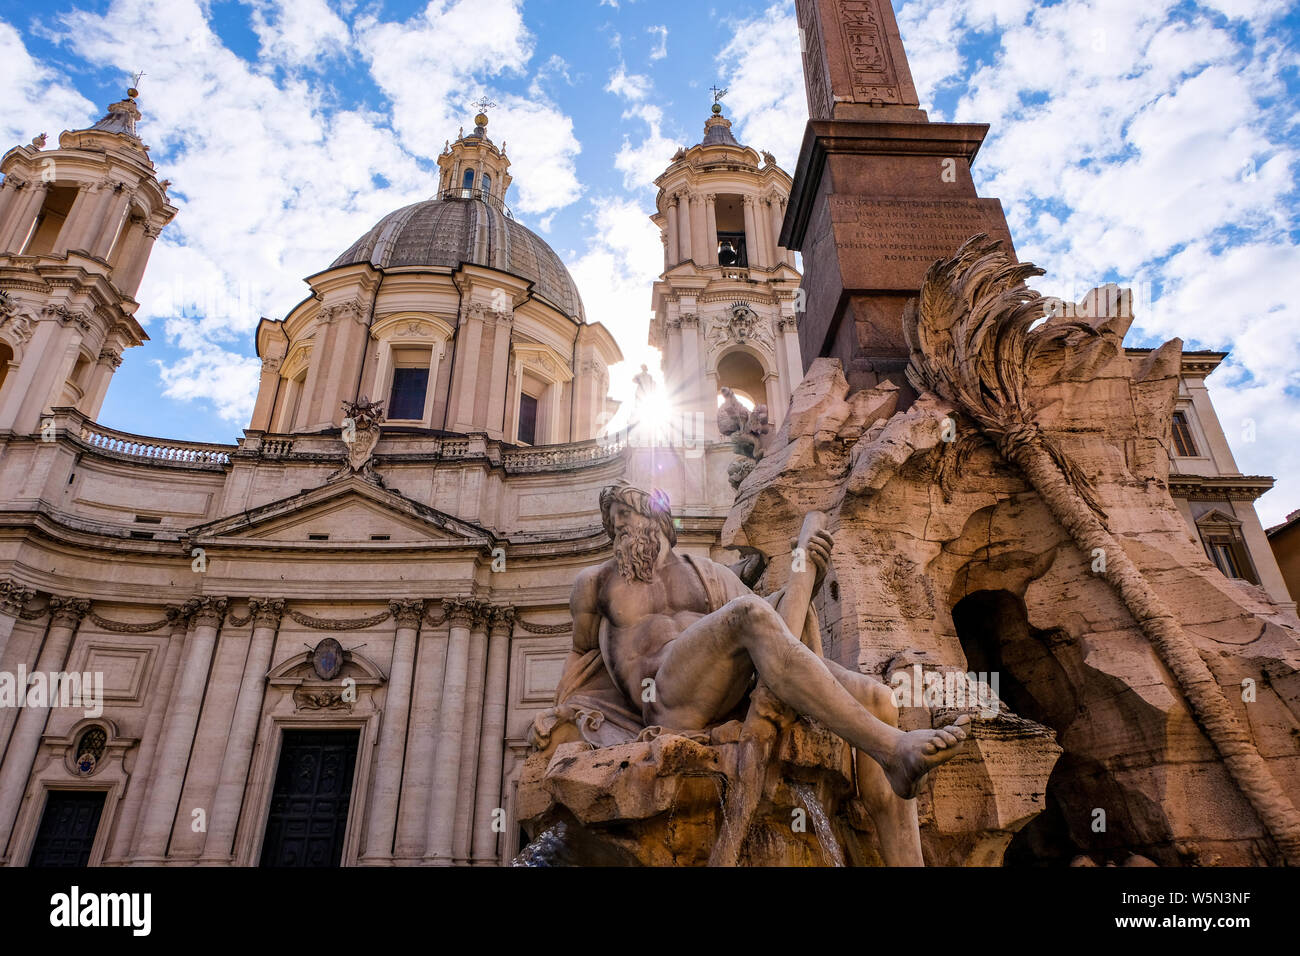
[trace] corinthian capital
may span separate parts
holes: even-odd
[[[471,626],[478,612],[479,602],[472,600],[458,600],[446,599],[442,601],[446,619],[450,625],[466,627]]]
[[[0,612],[6,613],[12,616],[19,614],[28,601],[32,600],[35,596],[35,590],[7,581],[0,581]]]
[[[57,626],[75,627],[90,610],[90,600],[55,596],[50,598],[49,609],[52,619],[52,623]]]
[[[278,628],[287,603],[282,599],[256,598],[250,598],[248,604],[254,628]]]
[[[183,606],[184,612],[193,626],[202,626],[217,627],[224,617],[228,606],[228,598],[201,597],[188,600]]]
[[[512,632],[516,618],[516,609],[512,607],[491,607],[490,612],[490,629],[493,634],[504,632],[507,636]]]
[[[420,600],[395,600],[389,602],[389,608],[396,622],[398,627],[414,628],[418,627],[424,612],[424,602]]]

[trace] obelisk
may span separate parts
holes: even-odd
[[[903,374],[908,352],[902,335],[901,316],[906,300],[918,293],[926,270],[934,260],[951,255],[969,236],[982,232],[1003,240],[1011,252],[1011,239],[999,200],[979,198],[969,170],[989,128],[984,124],[931,123],[919,103],[894,13],[888,0],[796,0],[810,117],[805,133],[780,243],[803,254],[806,313],[800,317],[799,338],[805,370],[819,356],[840,357],[853,387],[868,387],[888,378],[909,392]]]

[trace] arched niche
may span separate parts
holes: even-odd
[[[765,356],[756,349],[746,345],[738,344],[725,348],[716,355],[712,371],[719,403],[723,387],[731,388],[744,405],[746,399],[753,406],[766,403],[770,408],[774,405],[769,394],[769,383],[775,379],[775,374],[769,367]]]

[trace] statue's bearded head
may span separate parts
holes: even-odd
[[[614,542],[615,560],[620,573],[627,581],[653,581],[655,564],[665,540],[670,548],[677,542],[667,494],[660,490],[648,493],[624,481],[602,489],[600,500],[604,528]]]

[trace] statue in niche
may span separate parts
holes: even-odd
[[[819,629],[811,603],[826,573],[833,543],[820,512],[811,513],[796,544],[806,558],[786,586],[767,598],[758,596],[729,568],[709,559],[677,554],[675,525],[666,495],[646,492],[622,482],[605,488],[600,497],[603,524],[614,543],[614,558],[579,573],[571,592],[573,643],[553,708],[534,720],[532,742],[539,750],[577,739],[599,748],[668,733],[695,737],[750,707],[741,741],[762,739],[759,723],[780,726],[782,710],[815,718],[858,750],[858,793],[876,823],[883,860],[889,865],[923,865],[914,797],[921,777],[956,754],[970,726],[967,715],[942,728],[900,731],[891,691],[877,679],[845,668],[821,656]],[[753,747],[747,778],[757,782],[771,754],[771,744]]]

